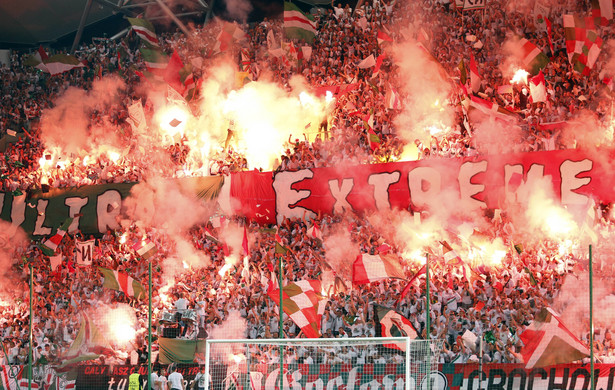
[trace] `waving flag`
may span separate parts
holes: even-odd
[[[56,75],[77,68],[86,66],[77,58],[71,55],[65,54],[57,54],[47,58],[41,58],[41,55],[37,53],[35,56],[31,56],[23,63],[26,65],[35,67],[52,75]]]
[[[105,268],[98,267],[99,271],[103,274],[104,278],[103,287],[109,288],[114,290],[121,291],[128,296],[137,298],[138,299],[145,296],[144,288],[142,284],[125,273]]]
[[[307,228],[307,233],[308,237],[315,239],[321,240],[322,241],[323,240],[322,233],[317,222],[314,222],[312,226],[308,229]]]
[[[455,266],[459,266],[464,264],[463,260],[461,258],[453,249],[447,241],[442,241],[441,243],[443,247],[444,251],[444,255],[443,256],[446,263],[446,264]]]
[[[568,58],[575,71],[588,76],[593,67],[601,50],[603,41],[597,34],[595,27],[594,21],[591,17],[581,18],[575,15],[563,15],[564,33]]]
[[[145,42],[149,45],[154,46],[159,46],[158,38],[155,32],[155,29],[151,22],[145,19],[141,18],[126,18],[132,26],[132,30]]]
[[[518,118],[517,114],[506,109],[493,102],[480,98],[476,96],[471,96],[470,102],[470,106],[495,119],[510,122],[515,122]]]
[[[374,305],[374,314],[377,325],[375,330],[377,337],[409,337],[410,339],[414,339],[418,338],[418,333],[411,322],[401,314],[390,308],[379,305]],[[384,344],[384,347],[394,349],[405,351],[406,347],[405,343],[400,343],[398,344]]]
[[[295,4],[288,2],[284,2],[284,31],[287,38],[292,39],[299,39],[307,42],[312,43],[317,32],[316,25],[312,16],[304,14]]]
[[[401,108],[401,100],[398,93],[397,92],[394,87],[390,84],[389,83],[387,90],[385,98],[386,104],[386,108],[391,109],[396,109],[396,110]]]
[[[380,45],[384,42],[393,42],[393,39],[386,33],[381,30],[378,30],[377,35],[378,46],[379,45]]]
[[[126,120],[130,125],[133,131],[137,133],[144,131],[147,126],[146,119],[143,107],[141,100],[140,100],[133,104],[128,107],[128,116],[129,116]]]
[[[222,20],[217,21],[222,25],[220,33],[216,36],[216,42],[213,49],[213,53],[216,54],[224,52],[230,49],[232,45],[236,42],[246,39],[247,35],[240,26],[236,23],[227,22]]]
[[[610,23],[608,22],[613,19],[613,0],[591,0],[592,10],[591,14],[594,19],[594,23],[602,26],[606,26]]]
[[[370,55],[361,61],[357,64],[358,68],[363,69],[371,67],[376,65],[376,60],[373,55],[374,54],[370,54]]]
[[[1,367],[0,376],[3,390],[17,390],[19,386],[19,380],[21,380],[24,366],[10,365],[2,365]]]
[[[527,369],[567,363],[579,360],[589,355],[589,350],[579,339],[570,332],[552,309],[548,308],[544,308],[535,316],[534,320],[520,336],[524,346],[520,353]]]
[[[139,48],[143,60],[148,71],[155,75],[163,77],[169,61],[167,55],[157,48],[148,49],[150,48]]]
[[[58,247],[66,233],[74,218],[67,218],[63,223],[57,230],[56,234],[47,239],[46,241],[39,245],[39,247],[44,254],[48,256],[53,256]]]
[[[530,74],[535,75],[547,65],[549,61],[548,57],[543,53],[541,49],[537,47],[534,43],[524,38],[519,41],[519,49],[518,51],[525,68]]]
[[[320,338],[320,327],[322,315],[324,311],[327,300],[321,293],[321,282],[317,280],[302,280],[292,283],[290,283],[282,289],[283,310],[303,332],[307,338]],[[268,297],[273,301],[279,304],[280,289],[268,291]]]
[[[379,255],[359,254],[353,264],[353,283],[358,284],[366,284],[391,278],[406,278],[402,267],[395,255]]]
[[[94,323],[86,313],[82,311],[81,316],[82,318],[80,328],[76,336],[68,350],[61,357],[62,362],[57,370],[67,371],[68,367],[72,367],[80,362],[97,359],[103,354],[114,354],[108,342]]]
[[[157,248],[155,244],[151,241],[147,239],[144,239],[138,243],[133,246],[133,248],[137,253],[140,256],[145,260],[157,253]]]
[[[538,75],[529,79],[530,94],[533,102],[535,103],[540,102],[546,102],[547,98],[546,91],[545,79],[541,70]]]

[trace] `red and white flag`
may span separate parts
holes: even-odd
[[[386,33],[381,30],[378,30],[377,37],[378,44],[380,45],[384,42],[393,42],[393,39]]]
[[[323,240],[322,233],[317,222],[314,221],[313,225],[307,230],[307,234],[309,238],[317,239],[322,241]]]
[[[538,367],[542,367],[573,362],[581,359],[589,355],[589,350],[576,336],[569,331],[555,312],[549,308],[544,308],[535,316],[534,320],[520,336],[524,346],[520,353],[527,369]]]
[[[546,91],[545,79],[541,70],[538,75],[531,78],[529,80],[530,93],[532,101],[535,103],[542,102],[546,102],[547,98]]]
[[[283,310],[303,332],[307,338],[320,338],[320,327],[322,316],[327,302],[327,298],[321,294],[321,283],[317,280],[303,280],[291,283],[282,288],[282,302]],[[280,289],[268,291],[267,295],[270,299],[278,304],[280,299]]]
[[[405,275],[402,267],[398,259],[393,255],[379,255],[359,254],[353,264],[353,284],[366,284],[391,278],[399,278],[404,279]]]

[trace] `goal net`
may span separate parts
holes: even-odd
[[[431,389],[430,373],[437,370],[437,363],[442,344],[442,340],[414,340],[404,337],[392,338],[350,338],[294,339],[228,340],[207,340],[205,354],[206,390],[252,389],[263,390],[287,389],[291,390],[310,389],[350,388]]]

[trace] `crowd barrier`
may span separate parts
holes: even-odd
[[[590,389],[590,364],[570,364],[528,369],[519,364],[440,364],[437,371],[431,373],[431,390],[477,390],[481,389],[496,390],[580,390]],[[405,383],[403,366],[395,364],[369,364],[361,365],[339,364],[299,364],[285,373],[284,389],[294,390],[305,389],[404,389]],[[124,390],[128,389],[129,376],[137,371],[140,375],[141,389],[147,389],[148,365],[123,365],[119,366],[83,365],[77,367],[74,382],[63,380],[64,374],[57,374],[60,379],[56,382],[48,373],[52,371],[47,367],[38,366],[34,369],[33,380],[39,385],[32,388],[43,388],[52,390],[56,385],[58,390]],[[251,384],[248,388],[256,390],[277,389],[279,368],[277,364],[258,364],[251,367]],[[615,364],[595,364],[596,390],[614,390]],[[233,369],[232,364],[212,370],[212,389],[224,390],[229,386],[222,383]],[[192,382],[199,369],[199,365],[178,365],[177,369],[184,377],[186,389],[191,389]],[[6,379],[11,376],[16,377],[20,367],[27,371],[27,366],[3,366],[2,376],[3,386],[7,385]],[[425,382],[427,378],[413,378],[410,389],[427,389]],[[248,389],[239,382],[235,387]],[[18,388],[8,383],[8,389]],[[8,378],[9,382],[14,382],[16,378]]]

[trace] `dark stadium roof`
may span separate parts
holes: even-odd
[[[86,0],[0,0],[0,43],[4,46],[29,46],[47,42],[52,42],[77,30],[86,4]],[[86,24],[92,24],[113,15],[113,10],[109,7],[103,7],[94,2],[91,8]]]

